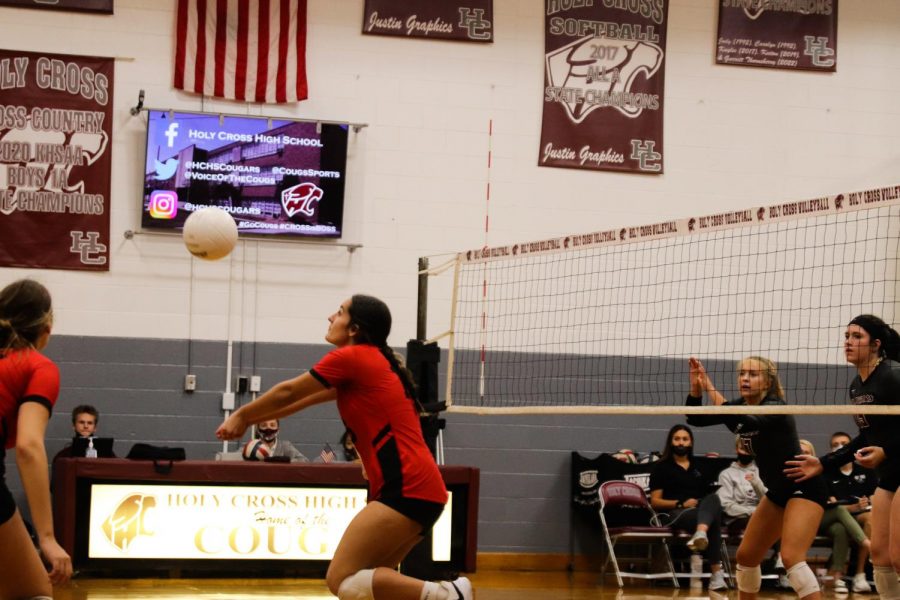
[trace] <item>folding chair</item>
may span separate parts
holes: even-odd
[[[649,503],[643,489],[637,484],[625,481],[608,481],[601,484],[598,493],[600,500],[599,514],[603,527],[608,554],[601,571],[604,575],[608,564],[612,561],[619,587],[624,587],[623,577],[647,579],[671,578],[674,587],[678,589],[679,585],[667,543],[674,535],[669,527],[660,526],[655,512]],[[621,571],[615,549],[618,542],[650,545],[647,558],[648,570],[652,567],[652,554],[653,546],[659,544],[663,548],[668,571],[640,573]]]

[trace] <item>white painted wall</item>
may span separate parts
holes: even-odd
[[[362,0],[309,0],[308,64],[310,100],[286,108],[205,100],[171,89],[175,0],[116,0],[114,16],[0,8],[0,37],[4,48],[117,57],[114,96],[111,271],[104,273],[2,269],[0,283],[28,275],[45,282],[55,295],[58,334],[292,342],[320,342],[330,313],[346,297],[358,290],[383,297],[394,310],[396,346],[415,334],[416,258],[476,247],[624,226],[897,183],[900,154],[900,3],[895,0],[840,0],[838,73],[822,74],[717,66],[713,63],[717,13],[715,0],[671,0],[665,108],[666,174],[655,177],[537,167],[542,95],[542,0],[495,0],[496,43],[489,45],[430,42],[361,35]],[[345,241],[364,246],[351,255],[344,247],[243,241],[229,259],[210,264],[191,259],[177,237],[142,235],[126,241],[124,231],[138,228],[145,121],[128,113],[143,88],[147,107],[343,120],[370,124],[352,137]],[[486,241],[484,228],[488,120],[494,121],[491,228]],[[441,327],[442,316],[432,312],[429,334]]]

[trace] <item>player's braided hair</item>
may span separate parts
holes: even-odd
[[[866,331],[869,335],[872,341],[877,340],[881,340],[880,352],[880,356],[896,361],[900,360],[900,334],[879,317],[869,314],[863,314],[854,318],[848,325],[857,325]]]
[[[392,369],[398,376],[404,388],[405,393],[413,402],[418,411],[418,402],[416,398],[416,386],[411,373],[403,364],[403,359],[388,346],[387,339],[391,329],[392,321],[390,310],[384,302],[377,298],[368,295],[356,294],[351,297],[351,301],[348,311],[350,318],[350,326],[354,325],[358,328],[357,342],[370,344],[376,346],[386,358]]]
[[[52,323],[52,306],[50,294],[44,286],[30,279],[22,279],[7,285],[0,293],[0,350],[17,349],[33,347],[41,336]]]

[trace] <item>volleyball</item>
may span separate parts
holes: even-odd
[[[271,455],[270,449],[263,440],[254,439],[247,442],[244,447],[242,454],[244,459],[250,461],[263,461]]]
[[[238,236],[237,226],[232,216],[221,208],[215,207],[208,207],[192,213],[186,220],[183,229],[183,238],[185,246],[192,255],[205,260],[218,260],[228,255],[235,246]]]

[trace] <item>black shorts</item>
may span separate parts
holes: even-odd
[[[770,487],[766,493],[766,497],[773,503],[782,508],[786,507],[788,500],[795,498],[802,498],[816,503],[824,508],[827,504],[828,495],[828,490],[824,481],[821,476],[817,476],[809,480],[798,483],[794,482],[776,487]]]
[[[892,493],[897,492],[900,487],[900,464],[896,461],[884,460],[876,469],[876,473],[878,477],[878,487]]]
[[[376,500],[383,504],[422,525],[422,535],[424,536],[434,525],[444,510],[444,504],[418,499],[399,497],[383,498]]]
[[[4,524],[12,518],[16,511],[16,505],[13,496],[8,488],[4,479],[0,479],[0,525]]]

